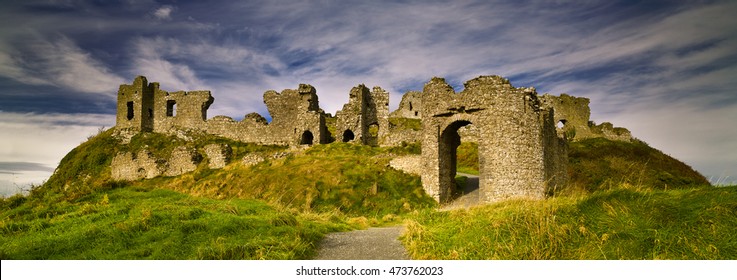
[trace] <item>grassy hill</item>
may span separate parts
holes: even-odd
[[[593,139],[571,144],[569,172],[572,184],[545,201],[507,201],[465,210],[437,212],[435,202],[423,192],[419,178],[389,168],[388,163],[394,156],[420,152],[415,144],[394,148],[381,148],[341,143],[315,146],[305,150],[247,144],[207,135],[187,134],[191,141],[153,133],[140,133],[124,144],[108,129],[70,151],[45,185],[33,189],[29,196],[16,196],[0,200],[0,259],[306,259],[315,255],[317,242],[327,233],[403,221],[409,226],[403,241],[415,258],[470,259],[522,259],[685,258],[690,259],[737,258],[737,241],[729,236],[737,224],[737,189],[708,187],[703,177],[685,165],[640,142],[628,143]],[[225,143],[232,147],[231,164],[222,169],[208,169],[204,160],[194,172],[174,177],[162,177],[132,182],[117,182],[110,179],[110,163],[116,152],[149,149],[157,158],[167,158],[175,146],[186,145],[199,150],[209,143]],[[464,143],[459,149],[459,167],[473,172],[477,147]],[[253,166],[244,166],[239,160],[248,154],[258,154],[267,160]]]
[[[0,258],[5,259],[302,259],[312,257],[315,245],[327,232],[344,230],[354,228],[335,215],[299,213],[277,208],[257,200],[230,199],[222,200],[195,197],[167,190],[142,188],[136,185],[108,190],[104,190],[70,201],[63,200],[52,203],[43,203],[32,199],[9,210],[4,208],[0,225]]]
[[[420,259],[737,259],[737,238],[731,233],[737,226],[737,187],[712,187],[704,177],[687,165],[639,141],[625,142],[596,138],[569,143],[569,185],[556,191],[554,196],[542,201],[518,200],[506,201],[464,210],[457,210],[445,212],[421,211],[408,218],[408,230],[402,240],[414,258]],[[478,173],[478,147],[473,143],[463,143],[458,149],[459,172]]]
[[[614,141],[603,138],[593,138],[569,143],[568,164],[569,187],[557,190],[557,194],[566,194],[576,192],[589,193],[601,189],[616,188],[622,184],[645,186],[656,189],[673,189],[709,186],[708,180],[702,175],[684,163],[663,153],[641,141],[635,140],[631,142]],[[462,143],[458,149],[458,171],[478,175],[478,146],[474,143]]]
[[[0,200],[0,258],[5,259],[300,259],[313,257],[317,242],[328,232],[348,230],[386,223],[400,223],[399,215],[418,209],[433,207],[436,203],[423,192],[419,179],[388,167],[389,155],[407,153],[403,148],[385,149],[340,143],[316,146],[305,151],[289,151],[285,147],[252,145],[205,135],[190,135],[192,142],[154,133],[140,133],[123,146],[110,129],[88,140],[67,154],[51,178],[42,186],[33,189],[28,197],[16,196]],[[199,149],[210,143],[227,143],[233,148],[232,164],[223,169],[208,169],[203,161],[194,172],[174,177],[162,177],[132,182],[117,182],[110,179],[110,163],[116,152],[149,149],[157,158],[167,158],[175,146],[186,145]],[[248,168],[239,163],[244,154],[261,154],[268,160]],[[271,157],[275,152],[281,155],[278,159]]]
[[[569,143],[569,182],[571,189],[585,190],[589,192],[603,188],[612,188],[624,183],[628,184],[645,186],[660,190],[697,187],[710,185],[706,178],[684,163],[663,153],[641,141],[635,140],[631,142],[614,141],[603,138],[593,138],[575,142]]]
[[[445,212],[423,211],[408,218],[408,231],[402,239],[414,259],[733,259],[737,258],[737,236],[732,233],[737,226],[737,187],[682,189],[668,191],[622,184],[616,188],[594,191],[591,195],[579,196],[559,196],[540,201],[520,200],[507,201],[465,210],[457,210]]]

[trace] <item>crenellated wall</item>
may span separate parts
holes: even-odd
[[[329,138],[323,112],[319,107],[318,98],[315,88],[310,85],[301,84],[298,89],[285,89],[281,93],[271,90],[264,93],[264,100],[273,122],[267,123],[265,118],[256,113],[250,113],[239,123],[226,116],[218,116],[207,120],[207,111],[214,100],[209,91],[186,91],[168,92],[160,89],[158,83],[149,83],[145,77],[139,76],[129,85],[121,85],[118,94],[116,128],[137,131],[154,132],[175,135],[182,130],[195,130],[244,142],[281,145],[293,145],[327,143]]]
[[[589,100],[564,94],[560,96],[538,95],[534,88],[515,88],[507,79],[497,76],[481,76],[464,83],[464,89],[458,93],[441,78],[432,78],[424,87],[422,92],[409,92],[404,95],[397,110],[389,114],[389,93],[378,87],[369,88],[361,84],[351,89],[348,102],[336,114],[334,135],[330,135],[326,125],[326,113],[320,108],[316,89],[309,84],[300,84],[297,89],[286,89],[280,92],[269,90],[264,93],[263,98],[272,122],[257,113],[247,114],[241,122],[227,116],[207,117],[207,110],[214,101],[209,91],[186,91],[168,92],[160,89],[158,83],[149,83],[145,77],[139,76],[129,85],[121,85],[118,94],[116,128],[124,135],[140,132],[157,132],[180,136],[182,131],[195,131],[250,143],[298,146],[342,141],[377,146],[390,146],[421,142],[422,155],[392,161],[396,166],[420,175],[426,192],[440,202],[449,201],[456,173],[456,152],[462,140],[478,143],[480,200],[488,202],[517,197],[542,198],[567,182],[567,141],[595,137],[605,137],[629,142],[631,135],[626,129],[614,127],[608,122],[597,126],[590,121]],[[209,146],[202,153],[182,147],[175,150],[169,159],[155,159],[149,152],[121,153],[113,160],[113,178],[127,180],[179,174],[191,171],[206,157],[211,168],[221,168],[228,163],[229,147]],[[244,159],[244,165],[258,162],[260,158]]]

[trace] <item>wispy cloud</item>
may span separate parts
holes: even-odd
[[[21,189],[27,189],[30,184],[38,185],[48,178],[64,156],[88,137],[97,133],[100,128],[115,125],[114,115],[87,114],[48,114],[0,112],[0,131],[4,132],[0,140],[0,195],[14,193]]]
[[[23,48],[5,45],[0,47],[0,62],[4,65],[0,67],[0,75],[26,84],[37,85],[51,85],[61,87],[76,92],[105,94],[113,96],[116,88],[124,80],[119,76],[113,73],[110,69],[87,52],[78,47],[72,40],[63,36],[53,40],[47,40],[40,38],[34,38],[27,41]]]
[[[19,171],[40,171],[53,172],[54,168],[38,163],[32,162],[0,162],[0,173],[8,174],[12,174]]]
[[[32,162],[54,167],[65,154],[83,141],[89,136],[94,134],[102,127],[111,127],[114,123],[114,115],[84,114],[47,114],[25,113],[14,113],[0,112],[0,131],[3,131],[3,137],[0,137],[0,158],[5,162]]]
[[[208,115],[224,114],[237,118],[252,111],[267,113],[261,99],[264,90],[294,88],[300,83],[310,83],[318,89],[321,107],[332,114],[347,101],[350,88],[360,83],[380,86],[391,92],[391,109],[396,107],[404,90],[418,90],[433,76],[445,76],[455,87],[478,75],[497,74],[510,77],[515,86],[535,86],[540,92],[567,93],[591,98],[592,116],[596,122],[608,121],[632,129],[636,136],[708,173],[719,173],[709,166],[737,161],[737,155],[722,150],[733,148],[726,139],[737,139],[737,130],[726,123],[737,109],[737,16],[737,3],[733,1],[630,3],[626,1],[526,1],[459,1],[342,1],[328,2],[274,1],[263,3],[234,1],[208,2],[177,2],[175,7],[150,1],[37,3],[8,5],[0,14],[0,76],[17,83],[85,93],[114,93],[120,83],[129,83],[135,75],[143,74],[167,90],[211,89],[216,100]],[[13,27],[14,22],[24,22],[22,29]],[[39,162],[18,158],[12,161]],[[105,107],[115,103],[113,97]],[[701,153],[693,147],[705,148]]]
[[[162,20],[167,20],[171,19],[171,14],[174,10],[174,6],[166,5],[159,8],[154,11],[154,16],[159,19]]]

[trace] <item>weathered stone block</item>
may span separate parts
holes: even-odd
[[[118,153],[113,159],[111,163],[111,178],[114,180],[121,180],[132,181],[146,178],[148,179],[160,176],[163,172],[163,168],[164,162],[153,157],[150,152],[146,150],[142,150],[135,154],[128,152]]]
[[[185,146],[180,146],[175,148],[172,152],[170,157],[168,161],[168,167],[163,175],[168,176],[177,176],[186,173],[194,171],[202,160],[202,156],[196,152],[193,148]]]
[[[225,167],[228,163],[229,158],[232,154],[232,150],[230,146],[225,144],[209,144],[204,147],[204,151],[208,159],[208,167],[212,169],[217,169]]]
[[[244,156],[242,160],[242,164],[245,166],[252,166],[262,162],[265,160],[262,156],[255,154],[249,154],[245,156]]]
[[[389,164],[392,168],[402,171],[406,173],[414,175],[421,176],[423,172],[423,163],[421,155],[411,155],[409,156],[405,156],[397,157],[391,160]]]

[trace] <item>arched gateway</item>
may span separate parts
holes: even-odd
[[[441,203],[449,201],[456,173],[456,150],[461,141],[457,130],[465,125],[472,124],[478,128],[479,168],[479,195],[481,202],[490,202],[513,197],[544,198],[547,192],[556,186],[564,184],[566,179],[567,146],[564,139],[557,137],[552,108],[542,108],[534,88],[515,88],[504,78],[497,76],[482,76],[464,83],[465,89],[458,94],[441,78],[434,78],[425,85],[422,96],[422,155],[424,171],[422,178],[422,183],[427,193]]]

